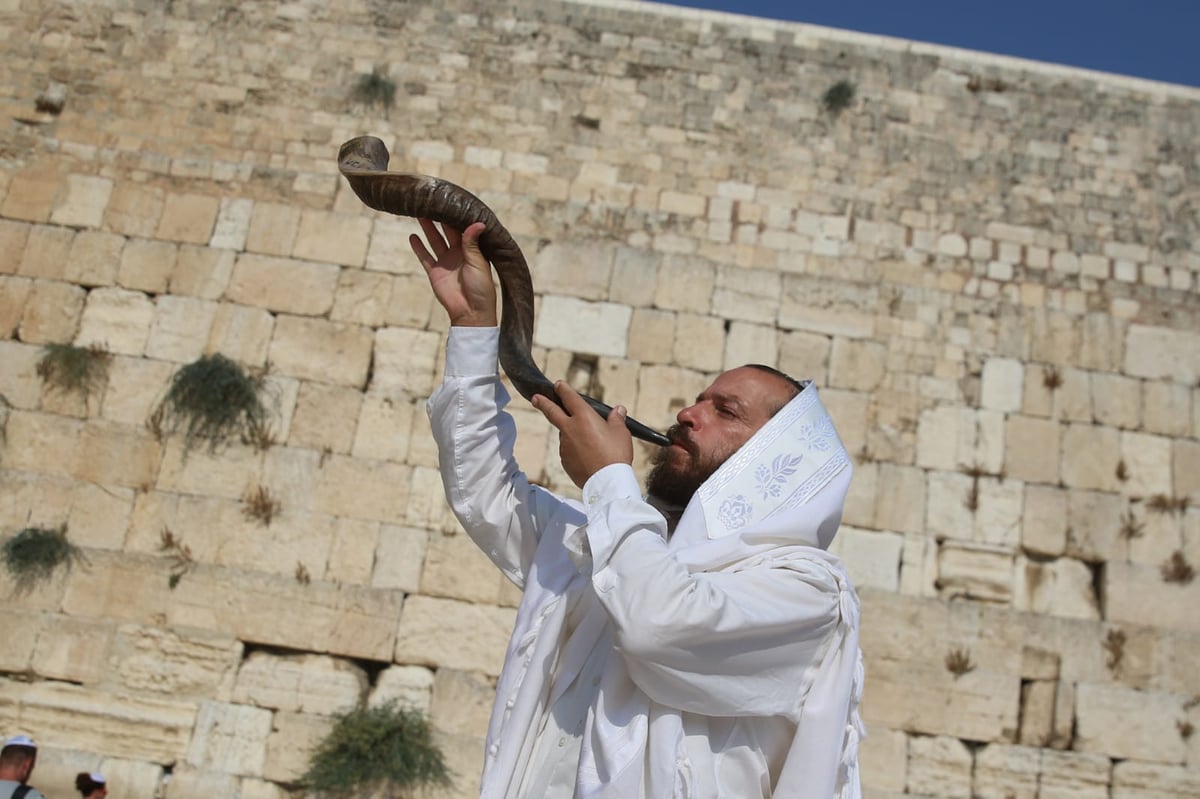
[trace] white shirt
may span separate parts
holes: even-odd
[[[493,799],[527,796],[621,797],[664,796],[749,799],[773,796],[820,797],[858,795],[854,758],[860,726],[854,709],[862,675],[857,671],[857,599],[837,559],[798,539],[760,544],[732,538],[682,550],[704,525],[685,514],[678,533],[668,543],[665,517],[643,500],[632,468],[616,463],[596,472],[584,487],[584,502],[561,498],[529,483],[512,458],[515,425],[501,410],[508,399],[496,372],[497,331],[493,328],[451,328],[447,346],[445,382],[428,401],[447,498],[469,536],[524,593],[498,685],[488,736],[481,795]],[[799,509],[816,517],[810,526],[835,529],[849,474],[834,475],[830,507]],[[736,553],[717,565],[708,554],[718,550]],[[810,692],[821,697],[819,712],[808,713]],[[820,786],[813,791],[780,788],[780,783]],[[593,686],[585,675],[599,672],[600,684]],[[586,705],[586,719],[578,737],[580,710]],[[565,783],[573,767],[574,785]]]

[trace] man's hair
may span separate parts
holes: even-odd
[[[775,368],[763,364],[751,363],[744,366],[756,369],[770,374],[779,378],[787,384],[790,390],[787,399],[772,409],[771,414],[773,416],[804,390],[806,384]]]
[[[9,745],[0,750],[0,766],[15,767],[23,766],[28,760],[33,759],[36,755],[36,748],[20,745]]]

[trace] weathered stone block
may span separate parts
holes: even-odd
[[[296,237],[290,254],[295,258],[339,264],[352,267],[364,266],[372,223],[371,219],[363,215],[311,210],[302,212]]]
[[[333,264],[312,262],[247,253],[238,257],[225,296],[233,302],[264,308],[276,312],[308,316],[321,316],[327,314],[332,306],[341,270]]]
[[[542,300],[533,342],[541,346],[559,348],[581,353],[624,357],[627,351],[629,326],[632,313],[630,308],[610,303],[591,303],[568,297],[545,295]]]
[[[950,796],[967,796],[971,794],[972,780],[972,754],[962,741],[944,736],[910,737],[908,749],[908,769],[907,794],[935,797]]]
[[[223,249],[240,250],[244,248],[255,203],[251,199],[225,197],[221,199],[214,231],[209,243],[210,247]]]
[[[779,311],[778,324],[784,328],[851,338],[869,338],[875,332],[875,315],[867,313],[862,309],[877,307],[879,288],[802,274],[785,275],[783,282],[783,293]]]
[[[110,668],[123,689],[139,694],[160,694],[176,698],[229,700],[243,651],[241,642],[230,636],[196,630],[173,630],[133,625],[122,625],[118,629],[112,645]]]
[[[1041,750],[1032,747],[991,744],[975,752],[970,796],[980,799],[1037,799],[1041,761]]]
[[[7,413],[13,408],[28,410],[37,410],[41,394],[41,380],[36,371],[42,356],[42,348],[16,342],[0,340],[0,395],[5,396],[6,404],[3,413]],[[4,422],[0,421],[0,430]],[[0,416],[1,420],[7,416]]]
[[[127,236],[152,237],[157,229],[163,206],[165,194],[161,188],[144,184],[121,181],[114,186],[105,211],[103,223],[105,228]]]
[[[674,420],[679,410],[692,404],[696,398],[711,382],[703,373],[667,366],[648,366],[641,369],[639,375],[639,392],[636,405],[631,411],[631,415],[648,425],[661,430],[666,429]]]
[[[379,589],[395,589],[408,593],[415,593],[420,585],[422,567],[428,543],[429,534],[426,530],[401,527],[385,524],[381,530],[375,560],[374,572],[371,579],[371,587]]]
[[[24,307],[33,285],[32,280],[21,278],[0,277],[0,338],[15,338],[24,311]]]
[[[475,605],[455,600],[411,595],[405,603],[396,638],[395,662],[482,672],[494,676],[499,674],[506,646],[515,618],[513,609]]]
[[[313,507],[318,512],[336,516],[387,522],[404,517],[408,499],[409,467],[393,463],[355,459],[335,455],[326,459],[324,467],[320,469],[314,490]]]
[[[1096,422],[1106,426],[1128,429],[1138,429],[1142,423],[1142,381],[1116,374],[1100,373],[1093,373],[1090,378],[1091,388],[1091,404]]]
[[[116,283],[125,238],[115,234],[96,231],[82,231],[73,240],[63,274],[67,281],[86,286],[110,286]]]
[[[365,384],[370,363],[373,337],[370,330],[362,327],[292,316],[281,315],[276,319],[275,328],[269,351],[269,357],[279,373],[298,378],[359,387]]]
[[[484,604],[497,604],[499,597],[500,584],[503,578],[500,572],[467,535],[434,535],[430,537],[421,578],[421,593],[425,595],[446,597]]]
[[[982,375],[982,388],[981,403],[983,408],[1005,412],[1018,412],[1022,406],[1024,370],[1023,364],[1015,359],[997,358],[989,358],[984,365]]]
[[[172,293],[198,297],[211,300],[221,299],[230,281],[235,265],[235,253],[231,250],[217,250],[182,244],[179,249],[177,258],[169,280],[169,289]]]
[[[299,227],[301,215],[301,209],[288,205],[258,202],[254,206],[248,228],[245,245],[245,251],[280,256],[291,256]]]
[[[747,269],[729,266],[721,266],[717,268],[716,283],[713,291],[711,313],[717,317],[761,324],[773,324],[777,317],[782,289],[781,275],[776,271],[763,269]]]
[[[273,714],[271,731],[266,743],[266,753],[261,774],[265,779],[285,783],[297,783],[309,767],[312,753],[333,727],[333,720],[327,717],[302,713],[281,711]]]
[[[1158,494],[1170,495],[1172,488],[1171,459],[1171,441],[1168,437],[1126,431],[1121,433],[1120,448],[1120,456],[1126,467],[1126,477],[1124,490],[1135,496],[1150,496]]]
[[[135,493],[134,489],[89,482],[76,484],[72,492],[70,513],[68,523],[71,539],[79,546],[108,549],[121,549],[129,524]]]
[[[1082,683],[1076,687],[1076,734],[1075,747],[1078,751],[1098,753],[1114,758],[1142,760],[1162,764],[1182,764],[1185,752],[1184,743],[1175,726],[1163,721],[1176,717],[1185,698],[1172,694],[1135,690],[1122,685]]]
[[[1120,482],[1117,476],[1117,465],[1121,458],[1120,433],[1114,429],[1081,424],[1068,424],[1064,432],[1062,442],[1063,460],[1061,474],[1063,483],[1070,488],[1096,489],[1103,491],[1120,491]]]
[[[938,567],[938,586],[942,598],[966,597],[986,601],[1007,602],[1012,598],[1014,559],[1011,548],[993,545],[977,544],[947,540],[942,542],[939,548]]]
[[[725,328],[721,320],[717,318],[680,312],[676,317],[671,361],[680,366],[705,372],[720,371],[724,362],[725,338]]]
[[[215,302],[195,298],[161,295],[155,301],[156,314],[145,347],[147,357],[178,363],[188,363],[197,359],[203,354],[219,307]]]
[[[207,244],[212,235],[219,207],[218,198],[205,195],[168,193],[164,199],[162,211],[155,234],[155,238],[194,244]]]
[[[435,682],[434,672],[427,668],[418,666],[398,666],[392,665],[380,672],[368,699],[368,705],[373,707],[395,702],[398,707],[416,709],[428,715],[431,707]],[[485,683],[491,697],[490,684]]]
[[[252,366],[263,366],[266,362],[275,323],[273,315],[264,309],[252,308],[221,302],[213,315],[204,351],[211,353],[220,353],[238,362]]]
[[[860,743],[859,760],[862,786],[864,790],[864,795],[875,796],[885,792],[903,794],[907,783],[908,737],[904,732],[875,727],[869,730],[868,736]]]
[[[207,701],[201,703],[196,721],[196,728],[188,747],[187,761],[191,766],[232,774],[262,775],[265,761],[267,740],[272,728],[272,713],[267,710],[233,704]]]
[[[65,179],[65,192],[60,192],[59,199],[50,215],[50,222],[54,224],[77,227],[99,227],[113,189],[113,182],[106,178],[82,175],[70,175]]]
[[[363,399],[362,393],[355,389],[306,381],[302,381],[289,432],[288,443],[292,446],[304,447],[341,453],[349,453]]]
[[[1144,624],[1147,619],[1153,619],[1154,627],[1189,632],[1200,631],[1200,618],[1193,612],[1194,604],[1200,597],[1200,580],[1170,582],[1164,579],[1163,566],[1129,563],[1113,560],[1105,568],[1104,596],[1106,617],[1113,623]]]
[[[166,782],[163,792],[164,799],[202,799],[215,796],[237,796],[238,780],[235,775],[210,769],[199,769],[183,764],[173,767],[170,780]]]
[[[922,469],[883,463],[879,465],[879,472],[875,502],[875,528],[906,533],[923,533],[925,520],[926,474]]]
[[[117,275],[117,282],[121,287],[136,291],[158,294],[165,292],[175,267],[178,255],[178,246],[174,243],[135,238],[127,240],[121,254]]]
[[[573,241],[562,243],[551,243],[540,250],[532,260],[531,269],[534,284],[540,292],[551,295],[570,296],[585,300],[598,301],[608,299],[608,289],[612,277],[616,251],[611,243],[600,241]]]
[[[675,316],[674,312],[645,308],[635,308],[632,313],[629,330],[628,357],[643,363],[671,363],[675,337]]]
[[[831,347],[831,339],[826,336],[802,332],[790,332],[780,331],[778,368],[798,379],[810,379],[822,386],[827,383],[828,364]]]
[[[76,473],[80,457],[78,441],[85,426],[80,421],[55,415],[13,410],[8,413],[5,428],[4,466],[10,469],[21,469],[36,473],[67,476]]]
[[[438,359],[442,336],[433,332],[412,330],[401,328],[385,328],[376,331],[372,377],[369,390],[372,395],[386,397],[396,401],[404,401],[413,397],[426,398],[437,385]]]
[[[241,704],[296,713],[308,713],[328,716],[354,709],[365,696],[368,685],[366,673],[353,664],[326,656],[309,655],[281,656],[255,651],[239,666],[231,701]]]
[[[716,281],[716,269],[710,264],[691,258],[669,255],[664,257],[658,268],[656,287],[654,293],[654,307],[703,314],[709,314]]]
[[[37,222],[47,222],[60,187],[59,174],[51,167],[44,162],[24,169],[13,175],[3,202],[0,206],[0,215],[7,218]]]
[[[24,343],[38,344],[71,342],[80,326],[80,317],[88,294],[82,289],[70,284],[52,281],[37,280],[32,284],[18,331],[19,337]]]
[[[1168,379],[1193,386],[1200,377],[1200,334],[1190,331],[1133,324],[1129,327],[1126,337],[1126,349],[1124,363],[1124,372],[1132,376],[1153,379]]]
[[[101,288],[89,292],[80,322],[80,328],[76,342],[78,346],[101,345],[111,352],[134,356],[143,354],[156,314],[154,304],[144,293],[115,288]]]
[[[1012,414],[1007,417],[1005,436],[1005,476],[1020,480],[1053,484],[1058,482],[1060,461],[1059,441],[1061,427],[1056,421]]]
[[[418,414],[414,404],[369,394],[363,397],[352,444],[351,453],[354,457],[404,462],[409,449],[409,441],[414,415]]]
[[[904,545],[904,536],[895,533],[860,530],[844,525],[839,529],[829,550],[843,560],[857,587],[870,587],[894,592],[898,590],[901,557]]]
[[[721,368],[726,370],[752,363],[761,363],[774,366],[777,361],[778,343],[778,334],[774,325],[761,325],[745,322],[737,321],[730,324],[728,333],[725,337],[724,351]]]
[[[1043,750],[1040,792],[1040,799],[1108,799],[1112,763],[1107,757],[1086,753]]]
[[[1141,384],[1142,390],[1143,424],[1146,431],[1176,437],[1190,436],[1191,432],[1191,387],[1174,382],[1162,381],[1148,381]]]
[[[388,309],[391,303],[393,286],[397,279],[390,275],[358,269],[341,269],[329,319],[374,327],[380,327],[388,323]]]
[[[1194,768],[1162,765],[1131,760],[1114,764],[1112,772],[1112,799],[1180,799],[1200,795],[1200,777]]]
[[[69,259],[69,253],[76,235],[73,230],[46,226],[34,226],[29,229],[24,253],[16,273],[22,275],[45,280],[64,280]]]
[[[1127,511],[1122,498],[1114,494],[1097,492],[1073,491],[1068,493],[1067,534],[1066,554],[1087,562],[1103,562],[1118,556],[1120,542],[1121,517]]]
[[[32,225],[25,223],[0,218],[0,274],[13,275],[18,273]]]
[[[1086,564],[1069,558],[1060,558],[1049,562],[1035,561],[1019,558],[1017,564],[1012,603],[1015,609],[1047,614],[1087,619],[1100,619],[1100,614],[1093,588],[1093,574]]]

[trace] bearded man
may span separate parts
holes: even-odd
[[[864,732],[857,710],[863,680],[858,638],[859,600],[840,561],[825,551],[837,529],[853,468],[812,384],[801,384],[766,366],[746,366],[724,372],[678,416],[642,494],[632,467],[633,446],[620,406],[604,421],[566,383],[555,384],[562,408],[540,396],[532,402],[560,432],[560,455],[565,471],[582,491],[582,501],[560,497],[530,483],[512,458],[515,430],[497,368],[498,338],[494,280],[477,242],[484,225],[442,231],[422,219],[427,246],[415,235],[410,242],[450,320],[444,381],[427,403],[449,504],[474,542],[523,592],[489,724],[480,793],[484,798],[600,799],[803,797],[817,799],[860,797],[857,744]]]

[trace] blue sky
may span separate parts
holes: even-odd
[[[999,3],[976,0],[923,0],[907,3],[896,0],[826,0],[820,3],[776,0],[676,0],[669,4],[732,12],[751,16],[795,21],[935,43],[1200,87],[1200,0],[1007,0]]]

